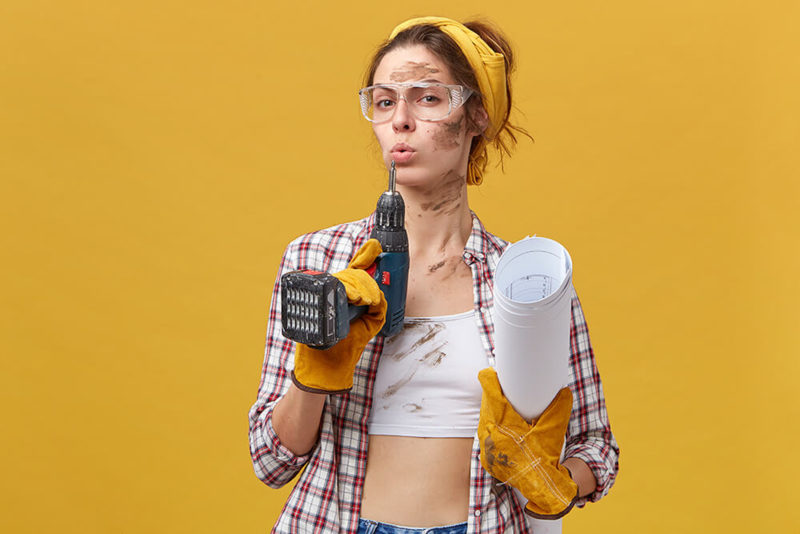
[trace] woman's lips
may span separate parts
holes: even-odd
[[[392,160],[396,163],[406,163],[414,156],[415,152],[411,151],[392,151],[391,156]]]
[[[397,163],[404,163],[409,161],[413,156],[415,152],[411,147],[403,143],[400,143],[393,146],[390,153],[392,159]]]

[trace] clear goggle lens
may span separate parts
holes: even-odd
[[[454,110],[461,106],[471,93],[470,90],[457,85],[451,86],[440,84],[424,83],[405,85],[380,85],[372,86],[362,89],[359,93],[363,115],[369,121],[378,123],[391,120],[400,100],[404,100],[414,117],[421,120],[436,121],[444,119]]]

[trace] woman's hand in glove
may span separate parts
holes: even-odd
[[[490,367],[480,371],[478,376],[483,389],[478,432],[481,448],[480,460],[483,466],[493,477],[518,489],[528,500],[525,510],[528,514],[541,519],[557,519],[569,512],[577,498],[577,486],[564,466],[559,464],[559,458],[569,421],[572,405],[572,395],[569,388],[562,388],[551,403],[537,419],[530,424],[517,413],[503,394],[495,370]]]
[[[303,390],[315,393],[340,393],[348,391],[352,388],[354,369],[366,345],[380,330],[384,324],[387,303],[384,295],[373,278],[364,270],[373,264],[375,260],[382,251],[380,243],[375,239],[370,239],[360,248],[351,261],[348,268],[332,275],[341,281],[345,288],[349,303],[359,306],[366,305],[370,307],[366,313],[351,322],[348,336],[334,346],[324,350],[317,349],[298,343],[295,355],[295,367],[291,376],[296,386]]]

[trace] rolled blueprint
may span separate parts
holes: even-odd
[[[562,518],[556,519],[538,519],[526,514],[526,519],[532,534],[562,534]],[[517,496],[519,502],[522,507],[526,506],[527,500],[517,488],[511,487]],[[563,451],[562,453],[562,460],[563,458]]]
[[[506,397],[517,412],[529,421],[539,416],[550,403],[559,390],[569,384],[571,293],[572,262],[567,250],[556,241],[539,237],[528,237],[508,247],[502,255],[496,268],[494,284],[495,360],[499,382]]]

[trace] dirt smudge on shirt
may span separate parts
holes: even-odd
[[[426,332],[407,349],[399,352],[393,355],[392,358],[396,360],[401,360],[413,352],[424,344],[429,342],[440,332],[444,329],[444,323],[433,323],[429,324],[423,323],[417,323],[421,327],[426,327]]]
[[[421,357],[419,361],[429,366],[430,367],[434,367],[438,366],[446,355],[446,353],[441,350],[447,344],[447,340],[441,344]]]
[[[403,333],[409,333],[415,330],[418,330],[424,327],[425,325],[421,323],[404,323],[403,328]],[[400,334],[397,334],[385,340],[384,346],[390,345],[403,338]]]
[[[413,413],[418,412],[422,410],[422,406],[416,403],[407,403],[403,405],[403,407],[406,412]]]
[[[413,378],[417,371],[419,367],[417,366],[409,373],[396,382],[387,387],[385,391],[381,395],[384,399],[392,396],[395,394]]]

